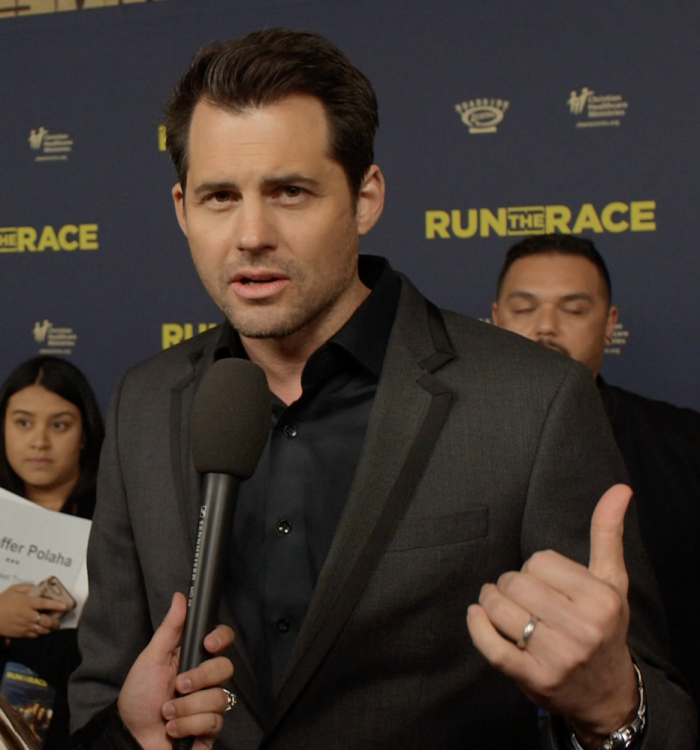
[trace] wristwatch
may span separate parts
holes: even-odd
[[[646,725],[646,698],[642,675],[637,665],[633,662],[637,680],[639,699],[639,703],[636,715],[630,723],[624,725],[609,735],[599,746],[598,750],[620,750],[632,748],[642,736]],[[572,731],[570,738],[574,750],[584,750]]]

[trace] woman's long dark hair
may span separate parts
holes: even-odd
[[[94,393],[83,373],[75,366],[66,360],[49,356],[38,356],[22,363],[10,374],[0,389],[0,486],[16,494],[24,496],[25,488],[23,480],[12,470],[7,459],[4,427],[8,401],[17,392],[32,385],[40,385],[78,407],[82,417],[83,445],[80,457],[80,474],[76,486],[61,511],[91,519],[94,509],[97,471],[101,446],[104,436],[103,420]]]
[[[0,695],[0,713],[4,713],[7,718],[6,722],[0,715],[0,739],[4,742],[5,746],[11,750],[24,750],[24,747],[17,737],[18,734],[29,749],[39,748],[39,744],[27,725],[21,717],[2,695]]]

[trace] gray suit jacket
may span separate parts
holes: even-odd
[[[452,313],[439,313],[402,277],[402,293],[360,461],[347,503],[279,692],[271,710],[262,703],[245,653],[235,647],[233,688],[240,704],[228,715],[217,747],[244,750],[256,748],[529,748],[538,746],[536,710],[511,682],[489,666],[472,645],[465,623],[466,606],[478,599],[480,586],[518,567],[536,550],[550,548],[587,563],[590,515],[599,496],[625,474],[590,374],[579,364],[518,337]],[[211,363],[217,332],[208,332],[142,364],[125,375],[112,401],[89,552],[90,594],[79,631],[83,661],[71,689],[75,727],[114,699],[130,666],[166,612],[174,590],[187,591],[199,505],[199,479],[192,466],[188,443],[189,414],[196,386]],[[630,641],[646,682],[651,715],[645,748],[691,747],[693,717],[687,695],[664,675],[663,620],[659,618],[653,578],[639,544],[634,512],[627,518],[633,616]],[[223,601],[220,618],[235,627],[233,616]]]

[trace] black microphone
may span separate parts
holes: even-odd
[[[195,468],[203,477],[201,496],[202,500],[188,600],[188,611],[183,635],[179,669],[180,674],[196,667],[209,656],[203,645],[204,638],[216,625],[223,584],[225,552],[231,543],[235,507],[239,484],[253,474],[266,443],[271,424],[271,398],[264,370],[252,362],[237,358],[227,358],[216,362],[203,377],[194,398],[191,420],[191,450]],[[173,740],[175,750],[190,750],[194,737]]]

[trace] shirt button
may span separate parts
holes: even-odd
[[[284,619],[279,619],[276,624],[277,630],[281,633],[287,633],[290,629],[290,622]]]
[[[296,426],[292,425],[286,425],[284,428],[284,435],[288,438],[293,438],[297,436],[298,432]]]
[[[278,522],[277,529],[280,534],[285,535],[289,534],[292,529],[292,525],[287,519],[283,519]]]

